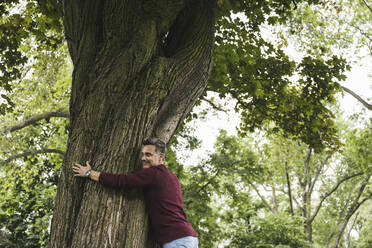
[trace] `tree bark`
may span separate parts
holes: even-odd
[[[64,0],[64,22],[66,36],[74,68],[70,104],[70,129],[66,154],[59,182],[51,230],[50,247],[118,247],[139,248],[156,246],[148,234],[148,220],[144,203],[140,190],[113,190],[88,180],[74,178],[71,168],[74,163],[90,161],[94,170],[118,173],[126,173],[140,168],[139,156],[142,140],[156,135],[167,143],[205,88],[212,66],[212,52],[214,40],[215,2],[210,0],[186,1],[153,0],[143,1],[134,0],[120,1],[82,1]]]

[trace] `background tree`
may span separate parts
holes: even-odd
[[[223,131],[218,139],[216,153],[211,156],[208,165],[216,171],[220,171],[216,180],[221,177],[219,185],[224,185],[222,181],[227,180],[230,194],[233,199],[244,199],[245,203],[230,203],[227,196],[217,190],[212,193],[218,195],[217,199],[222,199],[226,210],[221,219],[225,221],[223,225],[231,228],[233,244],[237,247],[257,247],[261,244],[272,245],[288,245],[292,247],[296,247],[293,242],[304,242],[301,247],[306,245],[305,236],[307,241],[314,242],[321,246],[340,247],[340,241],[347,239],[348,232],[345,231],[347,226],[355,230],[351,225],[359,207],[371,199],[370,190],[370,174],[358,161],[357,156],[369,157],[362,151],[355,151],[355,140],[362,142],[367,139],[370,125],[364,129],[350,132],[346,141],[345,155],[328,151],[323,153],[316,154],[306,145],[279,136],[266,136],[266,140],[262,141],[258,137],[255,145],[254,139],[241,139],[227,136]],[[273,218],[272,223],[278,222],[283,224],[283,226],[270,225],[270,230],[279,232],[293,228],[298,228],[300,222],[304,232],[298,232],[293,230],[294,236],[280,236],[284,239],[274,239],[275,235],[263,236],[257,232],[266,224],[261,220],[262,216],[281,215]],[[366,136],[355,135],[355,132],[365,133]],[[252,206],[260,206],[252,212]],[[261,237],[254,240],[253,237]],[[261,213],[260,217],[255,215]],[[219,205],[218,200],[215,204]]]

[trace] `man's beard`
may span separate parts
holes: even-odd
[[[150,162],[146,161],[143,161],[142,164],[143,168],[147,168],[151,167],[151,166]]]

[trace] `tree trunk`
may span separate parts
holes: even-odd
[[[294,212],[293,203],[292,194],[290,178],[288,170],[288,163],[286,159],[285,164],[285,171],[287,186],[287,191],[288,197],[290,208],[290,212],[292,216],[294,216]]]
[[[312,149],[310,148],[307,154],[306,158],[304,162],[304,167],[303,178],[300,183],[300,184],[302,191],[302,205],[303,203],[302,211],[302,215],[304,219],[304,231],[306,235],[308,241],[312,242],[312,228],[311,211],[312,207],[311,200],[311,194],[310,190],[311,184],[311,180],[310,161],[312,153]]]
[[[214,1],[201,0],[195,1],[138,0],[82,1],[64,0],[65,32],[74,68],[70,105],[70,129],[66,154],[60,177],[51,230],[51,247],[126,247],[130,248],[155,247],[154,243],[148,234],[148,220],[144,203],[140,190],[113,190],[86,179],[74,178],[71,167],[76,162],[83,163],[89,159],[94,170],[118,173],[129,172],[140,168],[139,155],[142,141],[152,136],[156,136],[168,142],[204,89],[211,70],[215,20],[214,13],[215,5]]]

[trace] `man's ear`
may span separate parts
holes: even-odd
[[[160,153],[160,158],[163,163],[165,159],[165,154],[164,153]]]

